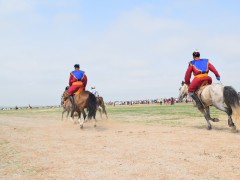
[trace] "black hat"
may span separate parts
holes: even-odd
[[[80,67],[79,64],[75,64],[74,67],[75,68],[79,68]]]
[[[200,52],[198,51],[194,51],[192,55],[195,57],[200,57]]]

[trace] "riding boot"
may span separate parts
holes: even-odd
[[[69,96],[70,101],[72,105],[72,108],[75,109],[74,97],[73,96]]]
[[[196,94],[193,92],[189,93],[189,94],[196,103],[196,105],[198,108],[199,109],[204,109],[204,107],[202,103],[197,95],[198,94]]]

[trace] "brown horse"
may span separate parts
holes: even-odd
[[[108,119],[108,118],[105,105],[103,98],[104,97],[98,96],[97,99],[98,109],[100,113],[101,119],[102,117],[102,112],[105,114],[107,119]]]
[[[95,96],[91,92],[87,91],[82,91],[81,93],[74,95],[74,97],[75,109],[72,109],[71,112],[71,118],[73,118],[74,111],[76,111],[78,114],[79,119],[78,119],[80,124],[80,128],[83,128],[83,124],[85,121],[86,117],[88,117],[88,119],[90,119],[94,118],[95,122],[94,127],[96,127],[96,118],[97,104],[97,100]],[[69,96],[67,90],[65,90],[63,94],[63,97],[65,101]],[[88,114],[87,116],[85,112],[84,109],[87,108]],[[82,112],[84,120],[80,120],[82,119],[80,117]]]
[[[67,116],[66,116],[68,119],[69,114],[72,110],[72,102],[71,104],[70,99],[68,99],[64,100],[64,98],[62,95],[61,101],[61,105],[63,108],[62,115],[62,119],[63,121],[63,116],[65,112],[67,112]]]
[[[62,119],[63,121],[63,116],[66,111],[67,113],[67,119],[69,115],[69,114],[72,110],[72,104],[69,98],[65,99],[64,95],[62,95],[61,100],[61,105],[63,108],[62,115]],[[66,92],[69,88],[69,87],[68,85],[65,89]]]

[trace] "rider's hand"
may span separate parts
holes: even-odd
[[[220,77],[217,76],[216,78],[219,82],[220,81]]]

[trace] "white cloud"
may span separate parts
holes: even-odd
[[[35,5],[35,1],[27,0],[0,0],[0,14],[6,14],[17,13],[21,12],[20,13],[32,10],[33,8],[34,3]]]
[[[212,30],[201,27],[197,29],[187,22],[171,19],[165,19],[152,16],[143,10],[138,9],[124,14],[112,25],[104,35],[100,35],[98,39],[91,40],[91,47],[85,47],[92,50],[90,54],[87,53],[83,55],[92,60],[93,65],[95,59],[104,59],[103,64],[104,62],[108,68],[126,72],[121,76],[115,75],[115,71],[110,71],[113,78],[109,80],[109,84],[113,84],[116,80],[123,83],[116,84],[118,90],[123,91],[125,82],[128,84],[129,92],[128,97],[132,97],[131,92],[136,93],[130,90],[135,88],[129,84],[140,85],[142,84],[137,80],[142,77],[148,79],[145,86],[142,87],[142,95],[146,94],[149,89],[156,88],[155,84],[158,83],[158,88],[152,95],[153,97],[166,96],[174,96],[177,92],[179,84],[183,78],[187,66],[187,62],[191,60],[191,54],[197,47],[201,50],[203,57],[208,57],[208,55],[215,55],[218,59],[218,55],[210,53],[214,47],[223,58],[228,56],[229,60],[228,63],[224,62],[220,63],[213,57],[213,61],[221,72],[223,78],[236,79],[231,81],[236,88],[240,89],[236,66],[231,78],[229,72],[225,72],[224,68],[231,66],[231,62],[238,58],[238,44],[239,35],[236,35],[234,40],[231,35],[225,35],[225,38],[218,39],[214,38],[223,35],[217,33]],[[103,85],[105,91],[109,91],[107,84]],[[144,64],[142,68],[138,68],[139,64]],[[169,90],[161,91],[167,86]],[[233,46],[228,46],[234,42]],[[213,78],[215,77],[211,74]]]
[[[67,24],[76,23],[79,19],[80,17],[78,13],[73,13],[65,12],[63,13],[58,13],[54,15],[53,20],[54,18],[54,23],[58,25],[56,26],[65,26]]]
[[[239,44],[240,36],[238,32],[232,29],[233,33],[218,32],[215,28],[202,26],[198,27],[194,26],[191,22],[172,17],[167,17],[159,15],[155,15],[143,8],[135,8],[119,15],[119,17],[106,27],[104,32],[98,29],[83,32],[80,25],[81,15],[75,12],[61,11],[45,17],[39,15],[35,12],[29,12],[33,16],[21,21],[24,24],[12,20],[10,27],[20,27],[21,31],[17,29],[3,38],[0,44],[2,51],[0,55],[0,60],[2,64],[0,74],[4,79],[0,79],[0,83],[5,84],[8,88],[9,79],[17,81],[18,89],[20,94],[24,94],[25,90],[32,91],[27,94],[27,101],[21,100],[22,104],[30,103],[28,99],[36,102],[36,104],[44,103],[49,104],[59,103],[59,99],[63,89],[67,85],[69,73],[72,69],[75,63],[80,63],[82,69],[86,71],[89,80],[88,87],[94,84],[106,100],[120,100],[165,97],[177,96],[179,85],[184,76],[188,61],[192,60],[191,53],[198,47],[203,57],[209,57],[218,69],[222,77],[223,82],[231,85],[240,90],[240,82],[238,73],[239,61]],[[1,94],[14,94],[14,90],[5,88]],[[29,25],[36,19],[35,27],[28,34]],[[3,27],[9,24],[9,20],[0,20]],[[4,103],[8,103],[8,96],[1,98]],[[31,32],[36,29],[36,35]],[[18,74],[17,80],[14,72]],[[53,2],[52,6],[57,6]],[[0,27],[0,32],[4,31]],[[12,70],[14,73],[8,71]]]

